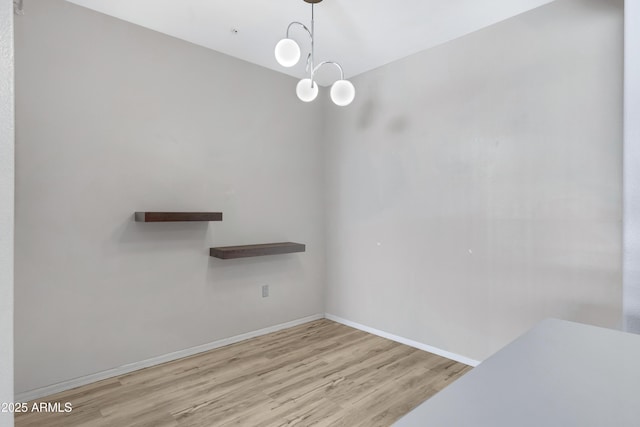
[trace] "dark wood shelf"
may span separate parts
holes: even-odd
[[[289,242],[281,242],[277,243],[258,244],[237,246],[218,247],[210,248],[210,256],[222,259],[232,259],[250,257],[291,253],[304,252],[306,248],[304,244]]]
[[[197,221],[222,221],[222,212],[135,212],[135,222],[174,222]]]

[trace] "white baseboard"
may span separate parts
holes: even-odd
[[[431,353],[474,367],[480,364],[481,362],[470,358],[447,351],[425,344],[402,337],[373,328],[348,320],[339,317],[328,313],[325,313],[325,318],[372,334],[403,344]]]
[[[316,320],[324,318],[324,313],[314,315],[269,327],[223,339],[202,345],[174,352],[100,372],[32,390],[16,394],[15,399],[16,402],[26,402],[85,385],[95,382],[129,373],[137,370],[183,358],[256,337]]]
[[[16,394],[15,402],[26,402],[106,379],[126,374],[134,371],[172,361],[190,356],[263,335],[324,318],[397,342],[450,359],[474,367],[480,364],[479,361],[405,338],[338,317],[328,313],[314,315],[250,332],[219,340],[209,343],[159,356],[96,373],[36,389]]]

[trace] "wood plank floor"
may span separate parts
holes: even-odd
[[[47,397],[37,402],[72,402],[73,410],[69,413],[37,413],[16,414],[16,427],[77,427],[131,427],[303,426],[389,426],[403,415],[471,369],[465,365],[357,330],[328,320],[319,320],[193,356],[88,385]]]

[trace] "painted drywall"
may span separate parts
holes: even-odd
[[[14,220],[14,65],[13,42],[13,8],[11,0],[0,0],[0,402],[13,402],[13,285],[13,258]],[[0,427],[13,427],[13,414],[0,411]]]
[[[623,17],[622,0],[560,0],[449,43],[380,68],[353,79],[360,95],[349,109],[328,111],[326,140],[327,200],[327,312],[345,319],[481,361],[541,319],[551,317],[620,328],[622,308],[621,233],[622,201],[622,68]]]
[[[625,60],[624,97],[624,327],[628,332],[640,333],[640,120],[640,60],[640,0],[625,0],[625,41],[624,56]]]
[[[32,0],[25,3],[25,14],[16,19],[16,189],[15,272],[16,392],[19,393],[324,312],[324,240],[321,143],[322,103],[300,104],[295,95],[296,79],[58,0]],[[308,245],[306,253],[223,261],[208,257],[208,247],[294,240]],[[223,211],[223,222],[146,224],[133,222],[133,211],[195,211]],[[262,284],[270,284],[270,297],[261,298]]]

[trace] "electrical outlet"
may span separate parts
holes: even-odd
[[[262,288],[262,298],[269,297],[269,285],[263,285]]]

